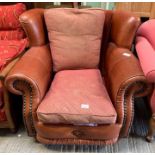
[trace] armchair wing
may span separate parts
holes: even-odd
[[[27,36],[29,39],[30,46],[38,46],[46,44],[47,38],[45,31],[44,14],[43,16],[44,10],[45,9],[31,9],[33,10],[29,10],[25,12],[21,15],[19,19],[21,24],[23,27],[27,35]]]

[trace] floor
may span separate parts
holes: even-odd
[[[119,139],[119,140],[116,144],[112,145],[104,146],[90,146],[82,145],[78,146],[74,145],[44,145],[37,142],[31,137],[28,137],[24,128],[22,124],[20,128],[16,134],[11,134],[9,131],[5,130],[0,130],[0,152],[3,153],[13,153],[17,152],[21,153],[26,152],[30,153],[30,152],[34,153],[41,152],[39,153],[59,152],[102,152],[106,153],[121,152],[131,152],[138,153],[142,152],[143,153],[148,152],[150,153],[155,152],[155,141],[151,143],[146,142],[144,136],[146,135],[148,126],[147,124],[148,120],[148,118],[143,118],[143,121],[141,118],[146,114],[142,114],[141,111],[137,111],[135,117],[134,122],[131,133],[129,137],[130,138],[125,138]],[[139,106],[141,107],[142,104],[140,102]]]

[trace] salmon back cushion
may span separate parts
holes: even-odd
[[[64,70],[69,69],[90,69],[97,68],[99,63],[100,51],[102,35],[104,25],[105,15],[103,10],[97,9],[80,9],[59,8],[55,9],[48,9],[44,11],[45,22],[47,27],[50,44],[51,52],[53,60],[53,70],[56,71]]]
[[[19,17],[25,10],[26,12],[26,7],[25,5],[21,3],[16,3],[18,4],[12,5],[0,6],[0,30],[13,30],[21,27],[21,25],[19,21]]]

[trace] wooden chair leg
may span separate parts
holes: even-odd
[[[10,129],[12,133],[15,133],[17,129],[16,128],[15,122],[12,115],[11,110],[9,98],[9,94],[5,87],[3,87],[4,97],[4,106],[7,119],[9,126]]]
[[[39,140],[38,142],[36,135],[34,138],[34,142],[39,143]]]
[[[17,128],[10,128],[10,129],[12,133],[16,133],[17,132]]]
[[[152,116],[149,122],[149,129],[148,133],[146,137],[146,139],[148,142],[152,142],[154,140],[155,130],[155,115],[153,116]]]

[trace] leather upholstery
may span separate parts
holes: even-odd
[[[44,14],[44,9],[31,9],[33,10],[28,10],[26,14],[24,13],[22,14],[22,18],[19,17],[20,22],[24,29],[27,34],[27,35],[29,39],[30,46],[37,46],[46,44],[48,42],[47,37],[47,31],[45,25],[44,16],[43,12]]]
[[[118,138],[121,126],[120,124],[111,124],[94,127],[81,126],[65,125],[55,125],[43,124],[39,122],[36,125],[37,134],[37,138],[38,140],[41,139],[41,143],[42,142],[46,144],[73,144],[95,144],[99,145],[104,144],[110,144],[116,142],[117,138]],[[49,137],[52,137],[52,139],[49,139]],[[74,139],[74,143],[73,141]]]
[[[112,22],[111,26],[112,24],[111,31],[111,41],[115,43],[118,46],[130,49],[133,39],[134,34],[135,36],[136,28],[138,27],[140,20],[140,19],[133,17],[132,18],[132,13],[127,12],[123,12],[123,14],[122,15],[122,11],[114,11],[112,18]],[[125,39],[128,38],[127,40]]]
[[[106,87],[117,114],[117,119],[115,124],[109,124],[96,127],[88,127],[72,125],[67,125],[63,126],[62,124],[55,125],[51,124],[45,124],[39,121],[37,115],[37,109],[49,89],[52,80],[55,75],[52,71],[52,62],[51,51],[47,46],[48,40],[46,40],[47,36],[47,30],[45,26],[44,15],[44,9],[34,9],[26,12],[20,17],[20,19],[30,41],[31,48],[14,67],[5,80],[5,84],[9,90],[13,92],[13,93],[22,94],[24,98],[24,121],[29,135],[34,136],[42,143],[55,144],[102,144],[110,144],[116,142],[120,135],[124,137],[128,135],[132,124],[134,107],[132,98],[136,95],[145,93],[147,89],[147,85],[145,77],[137,60],[130,50],[133,39],[136,31],[140,22],[139,19],[130,13],[121,11],[105,11],[105,23],[103,32],[103,36],[100,58],[100,70],[105,79]],[[30,67],[26,64],[31,64],[31,67]]]

